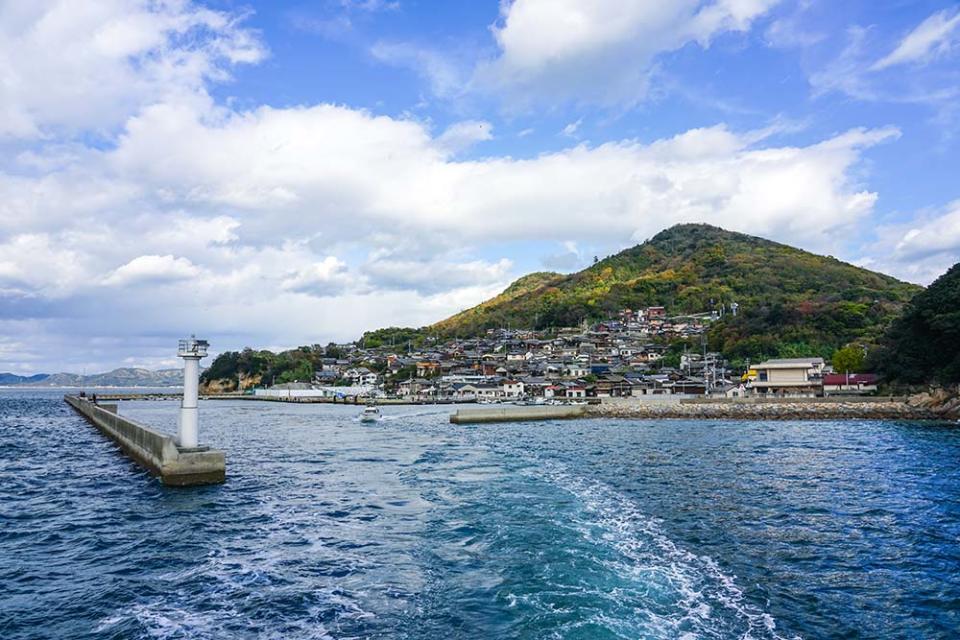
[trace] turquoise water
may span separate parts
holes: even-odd
[[[791,423],[602,420],[471,426],[449,425],[445,408],[388,407],[380,424],[360,425],[355,408],[236,402],[202,402],[202,439],[228,451],[228,484],[189,490],[164,488],[121,456],[52,392],[0,391],[0,637],[18,638],[954,638],[960,618],[960,429],[947,425],[860,421]],[[168,430],[175,428],[177,406],[172,402],[121,403],[121,413]]]

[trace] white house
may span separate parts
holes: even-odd
[[[516,398],[524,396],[524,383],[516,380],[506,380],[502,382],[502,392],[504,397],[509,398]]]
[[[590,373],[590,368],[586,365],[578,362],[574,362],[565,366],[565,374],[567,377],[576,378],[584,377]]]
[[[823,358],[794,358],[769,360],[751,367],[756,373],[756,378],[749,383],[755,394],[800,397],[814,397],[822,394],[822,387],[824,363]]]

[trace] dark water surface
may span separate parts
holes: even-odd
[[[65,405],[56,392],[0,391],[0,638],[77,638],[955,638],[960,627],[960,430],[954,426],[870,421],[795,423],[591,420],[575,422],[458,426],[447,424],[445,408],[386,407],[383,423],[358,424],[356,408],[237,402],[204,402],[201,407],[201,438],[228,451],[228,484],[198,489],[167,489],[135,467]],[[122,402],[121,413],[172,431],[178,406],[173,402]]]

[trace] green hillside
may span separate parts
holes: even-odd
[[[921,287],[839,261],[760,238],[705,225],[687,224],[669,228],[646,242],[605,259],[580,272],[566,276],[549,273],[532,274],[517,281],[497,297],[433,325],[430,330],[447,336],[469,336],[493,327],[528,327],[542,329],[610,317],[621,309],[660,305],[671,315],[704,312],[735,301],[740,305],[740,314],[715,324],[710,335],[711,346],[734,358],[749,358],[819,354],[829,357],[836,348],[853,341],[873,343]]]
[[[896,320],[881,341],[882,345],[873,358],[879,371],[889,380],[906,384],[938,383],[943,385],[960,383],[960,264],[959,262],[912,300],[901,317]]]

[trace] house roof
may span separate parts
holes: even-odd
[[[816,358],[773,359],[751,366],[752,369],[796,368],[803,366],[810,368],[817,366],[821,366],[825,363],[823,358],[816,357]]]

